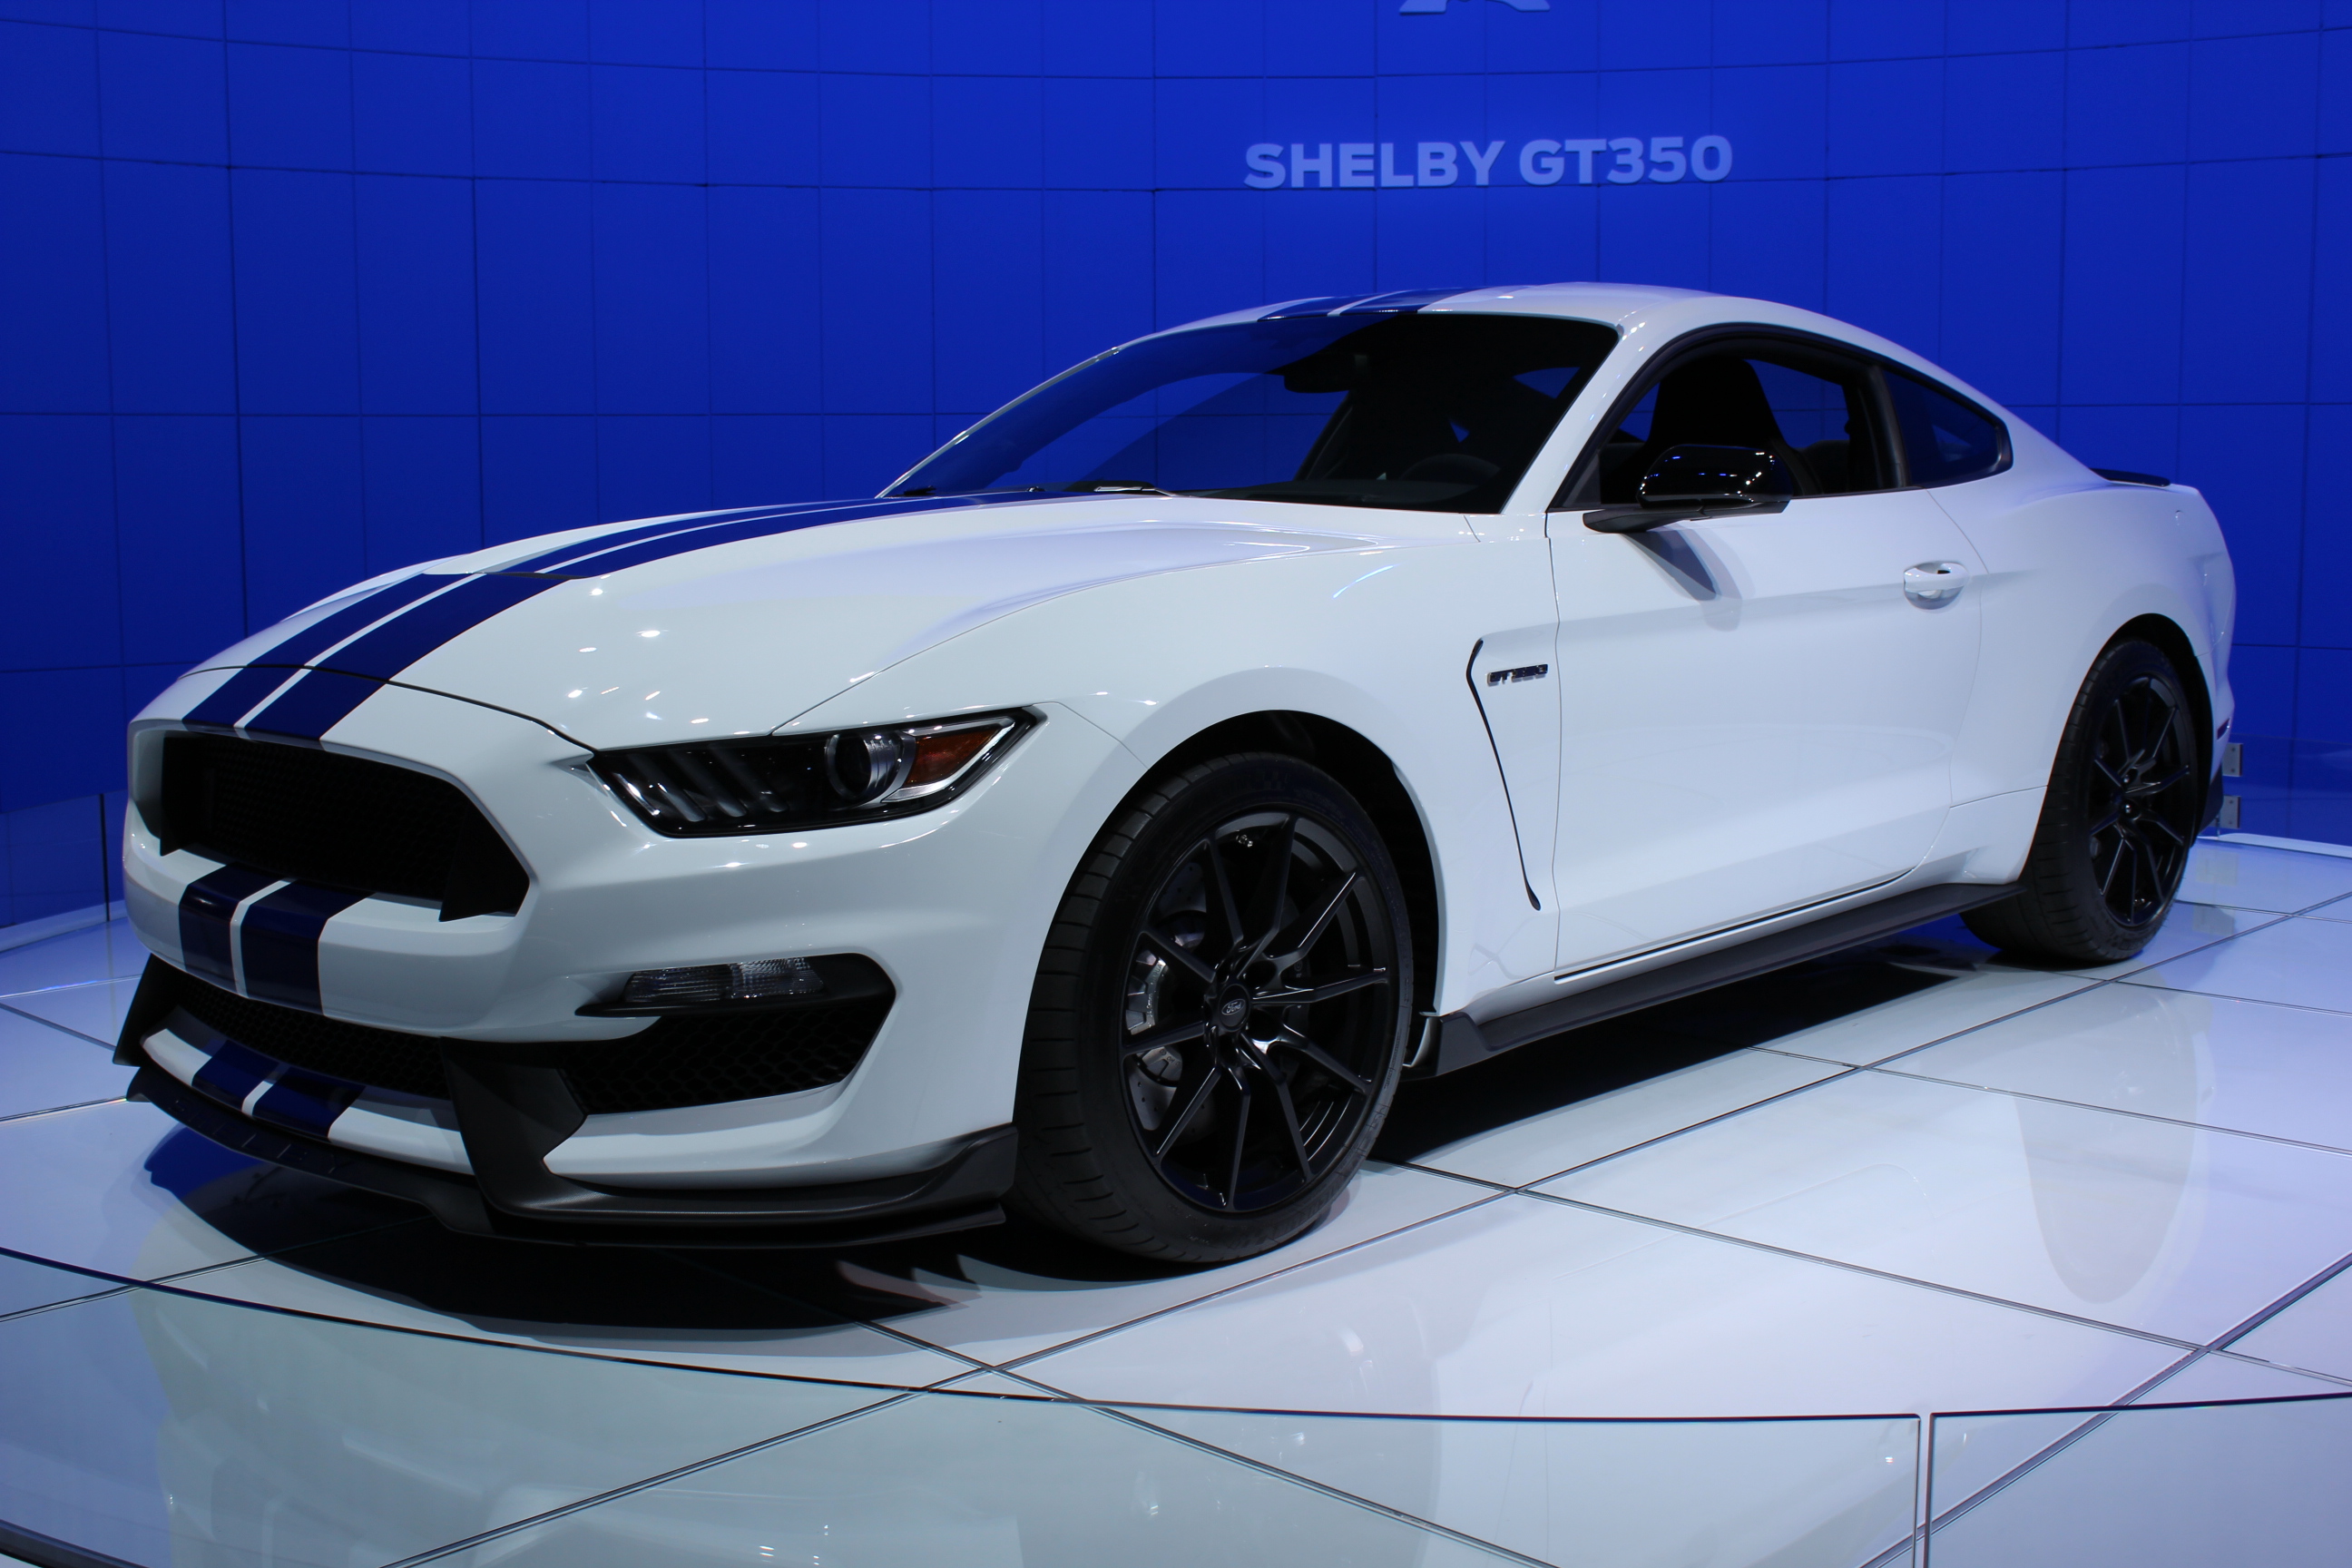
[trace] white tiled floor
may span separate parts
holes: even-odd
[[[453,1237],[409,1209],[238,1161],[130,1101],[107,1051],[141,957],[119,924],[0,953],[0,1366],[17,1420],[0,1415],[0,1520],[147,1561],[194,1516],[168,1511],[124,1453],[192,1466],[235,1436],[236,1484],[257,1500],[349,1484],[356,1501],[300,1523],[304,1550],[357,1563],[500,1531],[457,1562],[633,1562],[692,1535],[701,1562],[800,1549],[814,1499],[890,1468],[937,1484],[867,1489],[839,1511],[912,1562],[1020,1557],[974,1542],[1041,1540],[1077,1485],[1112,1518],[1168,1517],[1167,1562],[1354,1540],[1379,1561],[1489,1562],[1485,1543],[1545,1561],[1647,1561],[1613,1548],[1668,1516],[1715,1555],[1643,1537],[1660,1561],[1759,1562],[1806,1542],[1804,1561],[1853,1564],[1901,1548],[1925,1414],[2258,1397],[2352,1390],[2352,1271],[2313,1284],[2352,1252],[2352,859],[2203,843],[2168,926],[2137,962],[2063,973],[2006,963],[1952,922],[1520,1051],[1401,1094],[1373,1163],[1323,1226],[1264,1259],[1192,1271],[1088,1254],[1015,1227],[827,1255],[553,1249]],[[2080,1418],[1980,1416],[1938,1465],[1938,1496],[1990,1483]],[[513,1458],[459,1476],[403,1400],[508,1433]],[[241,1552],[248,1504],[231,1500],[203,1540]],[[624,1439],[601,1424],[642,1397],[655,1414]],[[1229,1532],[1228,1502],[1263,1526],[1248,1552]],[[627,1496],[561,1513],[627,1469]],[[1060,1492],[1032,1484],[1040,1454],[1064,1466]],[[70,1390],[104,1366],[105,1396],[75,1403]],[[577,1433],[613,1444],[609,1464],[581,1457]],[[1856,1416],[1809,1425],[1691,1417]],[[394,1508],[415,1484],[444,1501]],[[1695,1473],[1737,1481],[1675,1492]]]

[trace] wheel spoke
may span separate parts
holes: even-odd
[[[1391,981],[1386,969],[1377,969],[1302,990],[1264,993],[1252,999],[1256,1006],[1277,1007],[1313,1005],[1370,986],[1386,986]]]
[[[1322,1047],[1296,1030],[1286,1026],[1272,1043],[1298,1052],[1339,1079],[1357,1095],[1368,1098],[1372,1094],[1372,1084],[1345,1066]]]
[[[1303,1137],[1295,1108],[1286,1086],[1278,1076],[1269,1072],[1268,1078],[1272,1084],[1284,1121],[1289,1142],[1301,1175],[1302,1184],[1311,1184],[1315,1177],[1312,1163]]]
[[[2160,902],[2163,897],[2161,871],[2154,845],[2143,837],[2137,844],[2140,862],[2147,874],[2147,882],[2143,899],[2135,900],[2134,910],[2138,909],[2143,901],[2149,909]],[[2136,889],[2137,886],[2137,879],[2136,875]]]
[[[1164,1159],[1180,1141],[1212,1097],[1222,1074],[1213,1068],[1202,1076],[1179,1114],[1168,1123],[1151,1153],[1155,1162]]]
[[[1156,1048],[1178,1045],[1201,1039],[1206,1035],[1208,1026],[1204,1019],[1170,1026],[1142,1035],[1129,1037],[1122,1045],[1122,1055],[1129,1057],[1137,1056]]]
[[[1239,1100],[1235,1116],[1235,1124],[1224,1193],[1224,1206],[1230,1209],[1239,1207],[1239,1185],[1245,1150],[1253,1096],[1246,1080],[1236,1079]]]
[[[1153,927],[1146,927],[1141,933],[1141,941],[1167,961],[1188,973],[1201,985],[1209,986],[1214,984],[1214,973],[1211,966],[1195,954]]]
[[[2163,834],[2175,847],[2185,847],[2189,839],[2170,824],[2157,816],[2149,816],[2140,818],[2141,826]]]
[[[2110,786],[2119,791],[2126,787],[2121,776],[2116,773],[2101,758],[2095,753],[2091,759],[2092,766]]]
[[[1291,950],[1273,959],[1277,973],[1283,973],[1297,963],[1318,941],[1341,906],[1342,902],[1360,879],[1360,872],[1349,871]]]
[[[2116,827],[2121,819],[2120,808],[2110,812],[2090,828],[2090,837],[2094,839]]]
[[[2152,796],[2169,789],[2189,776],[2189,769],[2183,763],[2159,778],[2145,779],[2131,787],[2127,793],[2136,797]]]
[[[1202,845],[1202,850],[1208,861],[1220,915],[1225,925],[1227,947],[1238,945],[1244,939],[1240,912],[1222,852],[1213,834]]]
[[[2128,841],[2120,837],[2109,858],[2105,870],[2101,876],[2099,886],[2102,899],[2112,904],[2112,891],[2115,881],[2128,854]]]
[[[1271,860],[1261,878],[1258,898],[1265,927],[1253,943],[1246,963],[1255,963],[1263,957],[1282,927],[1282,908],[1287,894],[1290,872],[1296,844],[1298,818],[1295,814],[1286,818]]]

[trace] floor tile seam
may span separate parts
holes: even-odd
[[[1706,1118],[1566,1168],[1543,1174],[1507,1190],[1524,1193],[1537,1184],[1590,1170],[1614,1160],[1654,1147],[1778,1101],[1831,1084],[1865,1069],[1848,1064],[1839,1064],[1841,1070]],[[1464,1181],[1480,1179],[1456,1176]]]
[[[2113,1418],[2119,1407],[2085,1415],[2083,1420],[2014,1466],[1939,1513],[1934,1512],[1933,1477],[1929,1478],[1929,1514],[1925,1529],[1930,1538],[2035,1470]],[[1929,1461],[1933,1463],[1932,1419],[1930,1423]],[[2191,1355],[2165,1374],[2197,1359]]]
[[[121,1285],[109,1289],[42,1303],[0,1314],[0,1324],[5,1324],[49,1311],[124,1295],[140,1287],[130,1285]]]
[[[409,1225],[429,1223],[424,1216],[388,1220],[330,1237],[298,1242],[266,1252],[250,1252],[241,1257],[224,1259],[147,1279],[126,1278],[126,1282],[137,1286],[168,1284],[266,1260],[274,1261],[314,1247],[331,1245],[378,1235]]]
[[[1120,1410],[1100,1405],[1088,1405],[1105,1417],[1128,1424],[1230,1463],[1235,1464],[1474,1548],[1532,1568],[1557,1568],[1557,1564],[1363,1496],[1150,1422]]]
[[[729,1274],[679,1249],[665,1249],[667,1256],[712,1276],[773,1299],[831,1318],[841,1327],[867,1329],[914,1349],[942,1355],[965,1363],[963,1369],[923,1387],[929,1387],[981,1371],[997,1371],[993,1364],[959,1351],[929,1342],[888,1324],[863,1319],[850,1318],[816,1301],[740,1276]]]
[[[1345,1256],[1378,1243],[1454,1218],[1513,1195],[1513,1189],[1419,1166],[1407,1167],[1486,1189],[1487,1195],[1317,1256],[1170,1306],[1154,1310],[992,1365],[991,1370],[1007,1372],[1139,1326],[1282,1278],[1292,1272]]]
[[[2217,1336],[2202,1348],[2222,1352],[2352,1268],[2352,1254],[2347,1254],[2232,1328]]]
[[[26,1120],[67,1110],[83,1109],[121,1102],[127,1096],[118,1095],[105,1098],[45,1108],[36,1110],[11,1112],[0,1115],[0,1123]]]
[[[878,1394],[898,1394],[918,1391],[923,1384],[884,1383],[666,1360],[651,1354],[544,1343],[347,1316],[327,1310],[217,1295],[166,1281],[136,1282],[121,1289],[77,1300],[84,1301],[143,1290],[236,1309],[341,1326],[491,1349],[717,1376],[872,1390]],[[996,1370],[982,1364],[969,1371]],[[236,1260],[239,1264],[264,1260],[257,1258]]]
[[[1963,1037],[1967,1036],[2023,1016],[2032,1012],[2078,998],[2102,987],[2118,983],[2114,976],[2088,979],[2074,989],[2011,1010],[1899,1050],[1868,1063],[1855,1064],[1833,1058],[1817,1056],[1780,1046],[1759,1045],[1748,1047],[1798,1059],[1818,1061],[1856,1068],[1874,1068]]]
[[[1893,1078],[1981,1093],[1997,1095],[2152,1122],[2200,1131],[2277,1144],[2339,1156],[2352,1157],[2352,1146],[2334,1146],[2240,1128],[2233,1128],[2027,1091],[1878,1067],[1864,1069]]]
[[[111,1051],[117,1042],[101,1039],[55,1021],[11,1005],[4,999],[0,999],[0,1011]]]
[[[2316,1368],[2255,1356],[2242,1352],[2209,1348],[2204,1353],[2207,1358],[2221,1358],[2238,1364],[2289,1373],[2336,1384],[2352,1392],[2352,1375],[2324,1371]]]
[[[517,1521],[418,1552],[385,1564],[383,1568],[412,1568],[617,1500],[814,1434],[915,1398],[914,1391],[904,1391],[889,1397],[595,1493]]]
[[[1525,1196],[1591,1213],[1822,1266],[2019,1311],[2186,1352],[2205,1350],[2209,1346],[2149,1331],[2104,1321],[2035,1304],[2001,1298],[1988,1293],[1689,1225],[1550,1194],[1528,1191]]]
[[[2288,1001],[2277,998],[2243,995],[2233,993],[2200,990],[2191,986],[2162,984],[2126,976],[2117,983],[2137,985],[2143,989],[2163,989],[2177,994],[2196,995],[2252,1005],[2286,1007],[2328,1016],[2345,1017],[2352,1016],[2352,1009],[2329,1007],[2312,1004]]]
[[[1874,1070],[1894,1061],[2084,994],[2115,981],[2098,978],[2056,996],[2026,1005],[1895,1053],[1872,1064],[1853,1064],[1759,1045],[1744,1047],[1793,1059],[1819,1062],[1843,1069],[1626,1147],[1536,1178],[1511,1190],[1521,1191],[1589,1169],[1799,1094],[1826,1087],[1861,1072]]]

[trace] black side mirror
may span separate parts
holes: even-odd
[[[1639,532],[1672,521],[1717,512],[1780,510],[1794,493],[1785,468],[1766,452],[1738,447],[1684,443],[1663,453],[1639,483],[1639,505],[1610,508],[1586,514],[1586,527],[1603,532]]]

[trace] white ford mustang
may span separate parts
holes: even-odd
[[[2120,959],[2148,941],[2218,796],[2233,581],[2221,534],[2200,494],[2151,476],[2096,471],[1900,346],[1798,309],[1675,289],[1574,284],[1294,301],[1162,331],[1098,356],[974,426],[872,501],[761,508],[582,529],[394,573],[304,611],[182,678],[132,723],[127,898],[152,961],[120,1047],[141,1095],[233,1149],[425,1205],[453,1228],[554,1240],[825,1246],[992,1222],[1004,1205],[1102,1245],[1178,1260],[1247,1256],[1313,1224],[1360,1163],[1402,1078],[1444,1072],[1581,1024],[1960,910],[1987,941],[2064,963]]]

